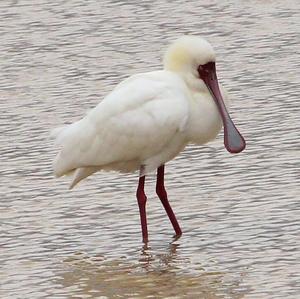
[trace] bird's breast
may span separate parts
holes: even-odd
[[[187,133],[189,141],[196,144],[204,144],[216,138],[217,134],[218,134],[222,127],[222,120],[217,107],[212,97],[208,94],[199,93],[194,95],[190,101],[190,108],[189,117],[187,125]]]

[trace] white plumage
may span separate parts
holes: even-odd
[[[54,174],[59,177],[74,172],[71,188],[81,180],[99,170],[113,170],[123,172],[131,172],[139,169],[143,166],[141,175],[151,172],[166,162],[174,158],[189,142],[203,144],[215,138],[222,126],[222,121],[217,106],[204,82],[200,79],[197,70],[198,66],[215,60],[215,54],[210,44],[204,40],[197,37],[186,36],[179,39],[169,47],[164,58],[164,70],[140,74],[132,76],[122,82],[82,119],[70,125],[55,131],[56,141],[61,148],[54,161]],[[227,98],[223,90],[221,89],[223,98]]]

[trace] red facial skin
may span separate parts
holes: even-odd
[[[238,153],[244,150],[246,146],[246,143],[242,135],[238,131],[230,117],[225,105],[220,91],[217,77],[216,70],[215,62],[209,62],[203,65],[199,65],[198,70],[199,75],[206,85],[212,96],[217,106],[221,116],[223,122],[224,130],[224,144],[226,149],[231,153]]]

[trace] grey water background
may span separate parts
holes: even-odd
[[[0,5],[0,181],[0,238],[0,298],[279,298],[300,298],[299,176],[300,122],[299,94],[300,90],[300,4],[298,0],[272,1],[154,1],[125,1],[111,0],[99,1],[1,0]],[[241,154],[231,155],[224,150],[221,132],[216,141],[202,147],[190,146],[166,167],[166,183],[170,200],[184,233],[178,241],[172,238],[173,231],[155,193],[154,175],[147,177],[148,213],[150,241],[147,248],[141,242],[139,215],[135,197],[137,174],[98,173],[84,181],[74,190],[68,191],[68,180],[53,178],[51,164],[56,151],[49,137],[50,129],[79,119],[92,108],[121,80],[132,74],[161,68],[161,56],[168,43],[183,33],[196,34],[207,38],[214,46],[218,55],[217,67],[220,80],[235,100],[230,113],[247,140],[247,149]]]

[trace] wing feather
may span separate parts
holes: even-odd
[[[122,83],[97,106],[92,110],[81,120],[68,126],[57,137],[61,145],[61,149],[54,161],[54,172],[58,177],[74,169],[82,167],[101,166],[114,163],[135,160],[143,161],[156,154],[169,142],[177,131],[183,129],[183,121],[187,120],[188,108],[185,92],[185,87],[179,78],[166,72],[155,72],[146,74],[136,75],[126,80]]]

